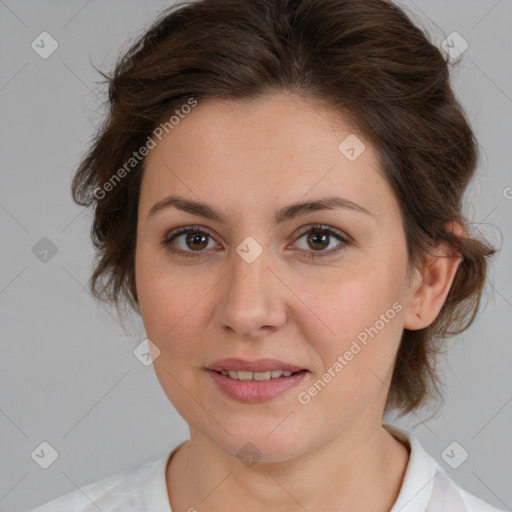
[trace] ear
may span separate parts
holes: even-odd
[[[457,252],[445,241],[440,241],[435,247],[432,255],[427,255],[424,266],[416,271],[409,288],[409,299],[404,316],[404,328],[411,330],[418,330],[429,326],[436,318],[444,303],[449,292],[457,270],[462,258],[461,254]],[[455,232],[458,236],[462,236],[466,233],[460,222],[453,222],[447,225],[447,232]]]

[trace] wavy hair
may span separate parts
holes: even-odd
[[[94,296],[111,304],[127,303],[140,314],[135,283],[135,252],[138,202],[144,160],[138,161],[112,187],[112,178],[145,143],[157,126],[193,97],[199,102],[209,99],[251,100],[282,91],[317,100],[352,123],[376,148],[382,174],[390,185],[400,207],[411,268],[423,263],[436,241],[446,241],[463,256],[445,303],[434,322],[423,330],[403,330],[385,409],[400,409],[401,416],[421,407],[435,397],[440,397],[436,358],[443,348],[443,340],[469,328],[479,309],[489,259],[497,250],[470,231],[469,221],[462,214],[462,196],[476,170],[479,148],[465,114],[450,85],[450,62],[401,8],[385,0],[198,0],[178,3],[163,11],[145,32],[136,39],[117,62],[111,74],[100,72],[108,86],[109,110],[73,176],[72,195],[77,204],[95,208],[91,234],[97,257],[89,285]],[[450,221],[459,221],[467,231],[461,237],[444,229]]]

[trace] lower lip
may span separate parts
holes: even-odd
[[[253,380],[247,381],[236,380],[212,370],[207,370],[221,391],[227,396],[235,400],[247,403],[257,403],[270,400],[278,396],[295,387],[305,378],[307,371],[303,370],[297,373],[287,377],[282,377],[275,379],[271,379],[264,381],[257,381]]]

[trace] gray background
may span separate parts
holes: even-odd
[[[151,366],[143,366],[131,351],[145,336],[140,318],[130,318],[124,332],[116,316],[94,301],[85,288],[94,254],[89,240],[90,214],[72,203],[69,178],[101,117],[103,97],[95,82],[100,78],[91,65],[109,69],[119,52],[170,3],[162,1],[26,1],[0,0],[0,46],[1,50],[0,101],[1,180],[0,217],[2,232],[0,285],[1,326],[0,389],[0,510],[24,511],[85,484],[157,457],[188,437],[188,429],[162,391]],[[512,4],[511,0],[400,1],[438,44],[455,30],[469,43],[460,67],[452,74],[454,87],[467,112],[483,150],[478,174],[467,195],[467,213],[491,242],[503,246],[492,267],[484,299],[484,309],[470,331],[448,342],[451,351],[441,367],[446,383],[446,405],[435,419],[427,421],[415,414],[404,420],[384,419],[414,431],[424,446],[461,486],[498,507],[512,511],[512,392],[511,361],[512,293],[511,248],[512,180],[511,167],[512,101]],[[42,31],[48,31],[60,46],[48,59],[42,59],[30,46]],[[51,444],[60,456],[45,471],[30,456],[43,440]],[[449,467],[440,454],[455,440],[470,454],[458,470]],[[58,250],[43,263],[31,250],[45,236]]]

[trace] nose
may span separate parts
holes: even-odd
[[[266,335],[281,328],[287,321],[287,303],[286,299],[291,293],[279,277],[275,269],[271,268],[271,255],[265,249],[254,261],[248,262],[238,254],[234,255],[232,268],[228,272],[218,290],[219,296],[217,303],[217,319],[222,329],[229,331],[238,338],[253,339]]]

